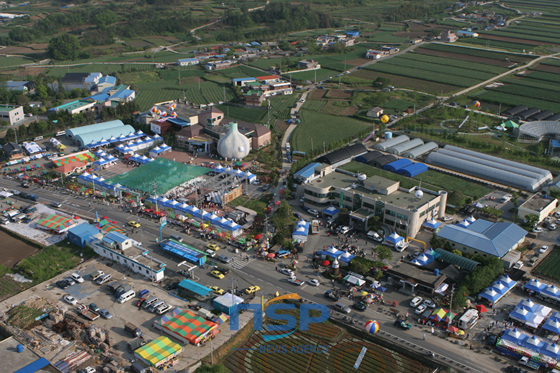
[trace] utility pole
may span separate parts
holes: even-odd
[[[450,304],[449,311],[450,315],[452,315],[452,306],[453,296],[455,288],[455,284],[452,285],[450,300]],[[448,317],[448,328],[451,322],[451,317]]]
[[[313,145],[313,138],[311,138],[311,139],[312,153],[314,149],[312,148],[314,148]]]
[[[156,191],[157,189],[157,183],[155,180],[152,185],[153,186],[153,190],[155,202],[156,208],[156,212],[159,212],[158,208],[157,197]]]

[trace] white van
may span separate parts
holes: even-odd
[[[118,299],[119,304],[120,303],[124,303],[129,300],[133,298],[136,294],[135,291],[131,290],[129,290],[121,295]]]

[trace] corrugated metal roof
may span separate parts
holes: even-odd
[[[297,176],[303,178],[308,178],[312,176],[313,176],[316,167],[321,165],[321,163],[315,162],[313,162],[304,167],[295,173],[294,176],[295,177]]]
[[[185,279],[180,282],[178,286],[184,289],[204,297],[213,292],[210,288],[204,286],[192,281]]]
[[[455,265],[461,268],[469,271],[473,271],[474,269],[479,263],[470,259],[464,257],[450,252],[440,248],[439,248],[435,250],[435,254],[436,252],[435,258],[442,261],[450,264]]]
[[[506,223],[502,222],[496,223],[491,222],[481,219],[479,219],[466,228],[456,225],[446,225],[439,231],[438,236],[439,237],[470,247],[481,252],[501,258],[511,250],[513,246],[526,236],[528,232],[513,223]]]
[[[77,136],[83,134],[97,131],[105,129],[117,127],[125,125],[121,120],[113,120],[111,121],[78,127],[66,130],[67,136]]]
[[[94,132],[85,133],[80,135],[75,136],[75,139],[80,142],[81,146],[89,144],[93,142],[98,142],[102,139],[109,139],[112,137],[118,138],[121,135],[127,136],[131,133],[135,133],[135,129],[129,125],[121,125],[123,126],[103,129],[100,129]]]

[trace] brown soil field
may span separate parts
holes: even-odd
[[[331,89],[327,91],[326,97],[331,98],[350,98],[352,95],[352,93],[339,89]]]
[[[27,244],[9,235],[3,231],[0,231],[0,241],[3,243],[0,247],[0,264],[5,265],[10,268],[14,266],[22,260],[35,253],[38,249]]]
[[[309,95],[309,99],[322,99],[324,96],[326,92],[326,90],[313,90]]]
[[[502,36],[490,34],[483,34],[479,37],[482,39],[494,40],[514,43],[530,45],[555,45],[552,43],[532,40],[517,38]]]
[[[556,66],[540,64],[539,66],[533,67],[534,70],[543,71],[545,72],[558,73],[560,74],[560,67]]]
[[[35,43],[33,44],[29,44],[26,46],[32,49],[35,50],[45,51],[48,47],[48,43]]]
[[[359,59],[354,59],[346,61],[346,62],[348,65],[357,66],[361,65],[369,61],[368,59],[362,58],[357,58]]]
[[[500,60],[484,57],[473,56],[451,52],[447,52],[429,49],[423,48],[418,48],[413,52],[415,53],[448,58],[474,62],[498,66],[507,67],[512,64],[504,60]]]
[[[25,47],[11,46],[12,47],[7,47],[0,50],[1,55],[2,54],[24,54],[37,53],[37,51],[29,47]],[[31,59],[30,62],[34,62]]]

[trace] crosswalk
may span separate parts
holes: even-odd
[[[230,263],[230,267],[234,269],[241,269],[243,268],[255,260],[254,258],[249,259],[248,261],[237,258],[235,258],[235,260],[231,262]]]

